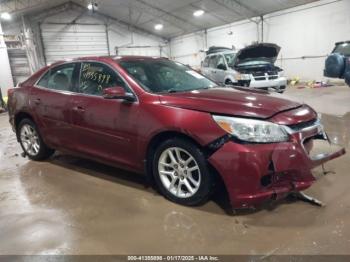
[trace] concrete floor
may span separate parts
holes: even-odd
[[[86,160],[60,154],[56,154],[49,162],[32,162],[20,156],[21,151],[9,126],[7,115],[1,114],[0,122],[0,254],[251,254],[350,254],[350,158],[349,154],[326,165],[327,170],[336,172],[322,178],[307,192],[325,202],[327,206],[322,208],[315,207],[303,202],[283,202],[252,212],[240,212],[235,215],[228,215],[219,204],[224,200],[219,198],[201,207],[191,208],[180,206],[169,202],[149,188],[145,188],[143,177]],[[322,119],[332,140],[348,148],[350,147],[350,89],[346,87],[331,87],[319,89],[289,89],[285,94],[294,99],[309,102],[318,110],[324,113]],[[314,173],[320,177],[321,173],[318,168]]]

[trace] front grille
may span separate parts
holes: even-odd
[[[256,81],[273,80],[278,78],[278,73],[275,71],[269,71],[267,72],[253,72],[252,74],[254,78]]]
[[[252,73],[254,77],[257,76],[257,77],[261,76],[265,77],[265,73],[263,72],[254,72]]]
[[[318,120],[317,119],[313,119],[313,120],[308,121],[292,125],[288,125],[288,127],[294,131],[298,132],[299,131],[306,128],[310,127],[316,124]]]
[[[266,80],[266,77],[264,76],[262,77],[255,77],[253,78],[257,81],[261,81]]]
[[[274,75],[278,75],[278,72],[276,71],[268,71],[267,73],[269,76]]]

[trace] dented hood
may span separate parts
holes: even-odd
[[[164,105],[206,112],[216,114],[247,117],[262,119],[270,118],[280,112],[297,108],[301,106],[301,104],[280,98],[276,97],[273,95],[263,92],[238,90],[233,88],[210,88],[212,89],[198,90],[186,92],[166,94],[160,95],[160,102]]]
[[[278,56],[280,49],[278,45],[270,43],[258,43],[260,44],[256,44],[248,46],[238,51],[238,52],[235,59],[235,66],[238,66],[243,63],[252,61],[256,60],[257,61],[265,61],[274,64]]]

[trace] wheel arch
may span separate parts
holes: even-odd
[[[21,112],[16,113],[14,117],[14,124],[15,130],[17,131],[19,124],[23,119],[29,119],[35,123],[34,118],[30,113],[22,111],[19,111]],[[16,132],[17,138],[17,140],[19,140],[18,133]]]
[[[235,83],[236,81],[233,76],[229,75],[225,77],[224,82],[226,84],[228,84],[228,81],[232,81],[230,82]]]
[[[152,157],[156,149],[160,144],[168,139],[176,137],[177,138],[181,138],[187,140],[191,142],[200,148],[204,153],[204,154],[209,156],[209,150],[204,146],[199,143],[192,137],[188,135],[178,131],[163,131],[153,136],[147,146],[145,158],[145,172],[148,182],[153,186],[155,186],[153,175],[153,170],[152,163],[153,159]],[[214,173],[216,182],[219,184],[224,184],[224,182],[218,171],[216,170],[214,166],[207,161],[207,163],[211,171]]]

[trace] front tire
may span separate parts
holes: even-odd
[[[175,138],[167,140],[160,145],[156,150],[153,162],[153,172],[154,178],[160,192],[168,199],[176,203],[189,206],[199,205],[205,203],[209,198],[213,190],[214,182],[214,177],[209,168],[205,157],[202,151],[195,144],[188,140],[184,139]]]
[[[17,130],[17,136],[23,150],[28,157],[32,160],[39,161],[44,160],[50,157],[54,152],[54,150],[49,148],[44,142],[41,137],[37,127],[33,121],[29,119],[23,119],[19,124]]]

